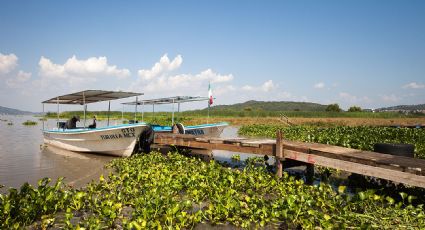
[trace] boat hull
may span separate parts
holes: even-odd
[[[50,145],[71,151],[91,153],[98,153],[115,156],[123,157],[127,157],[131,155],[139,136],[146,129],[150,127],[143,123],[138,124],[129,124],[104,128],[94,129],[57,130],[43,130],[44,142]]]
[[[228,123],[218,123],[214,124],[207,124],[192,126],[186,126],[184,129],[184,134],[196,135],[199,136],[218,137],[220,136],[224,129],[224,128],[228,126]],[[169,126],[152,126],[153,130],[157,133],[171,133],[173,129]]]

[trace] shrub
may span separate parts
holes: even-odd
[[[340,112],[342,111],[338,104],[336,102],[335,104],[331,104],[327,106],[326,111],[331,112]]]

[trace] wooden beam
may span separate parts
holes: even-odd
[[[194,141],[189,140],[185,140],[178,138],[159,138],[155,137],[155,143],[165,145],[175,145],[179,146],[196,148],[207,149],[224,150],[236,152],[240,152],[258,154],[273,156],[273,145],[262,145],[258,147],[246,146],[240,146],[232,144],[213,143],[205,142],[199,142],[198,140]]]

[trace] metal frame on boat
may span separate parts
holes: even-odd
[[[109,126],[110,101],[125,98],[136,96],[136,101],[138,96],[143,94],[139,93],[116,91],[92,90],[86,90],[84,91],[58,96],[42,102],[44,114],[44,104],[57,104],[57,123],[59,123],[59,105],[63,104],[78,105],[82,105],[84,109],[84,119],[83,126],[75,129],[66,129],[58,127],[50,130],[46,130],[43,121],[43,134],[45,143],[53,145],[57,147],[72,151],[83,152],[95,152],[110,155],[126,157],[131,155],[138,138],[143,131],[149,129],[148,125],[144,123],[125,124],[114,126]],[[87,104],[92,103],[101,102],[103,101],[109,101],[108,106],[108,122],[106,127],[96,128],[91,129],[86,127],[86,116]]]
[[[192,126],[183,126],[183,124],[175,124],[175,103],[178,107],[177,112],[180,112],[180,104],[183,103],[201,101],[207,101],[210,99],[207,97],[193,96],[175,96],[173,97],[160,98],[154,99],[138,100],[130,102],[122,103],[124,105],[136,105],[136,113],[137,111],[137,106],[140,105],[142,106],[142,123],[144,120],[144,106],[148,105],[152,105],[152,109],[153,115],[155,112],[155,105],[168,104],[172,104],[172,126],[151,125],[155,132],[173,132],[173,130],[183,134],[202,135],[214,137],[219,137],[225,127],[229,124],[225,122],[210,124],[203,124]]]

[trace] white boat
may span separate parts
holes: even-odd
[[[181,124],[177,124],[174,126],[169,126],[151,125],[151,126],[155,132],[156,133],[173,133],[173,127],[177,127],[177,131],[174,131],[175,132],[182,134],[187,134],[201,136],[215,137],[219,137],[223,131],[226,126],[227,128],[228,124],[229,123],[224,122],[209,124],[204,124],[189,126],[184,126]]]
[[[172,126],[164,126],[153,124],[151,126],[155,133],[175,133],[197,135],[201,136],[218,137],[220,136],[223,130],[229,123],[224,122],[208,124],[204,124],[189,126],[184,126],[183,124],[174,122],[175,106],[176,104],[178,108],[177,112],[180,112],[180,104],[182,103],[200,101],[207,101],[210,99],[207,97],[203,97],[195,96],[197,97],[189,96],[173,96],[175,97],[160,98],[156,99],[138,100],[131,102],[127,102],[122,104],[129,105],[135,105],[137,110],[137,106],[140,105],[142,106],[142,123],[144,118],[144,107],[148,105],[152,105],[152,113],[154,117],[155,111],[155,105],[166,104],[172,104]]]
[[[109,115],[108,118],[108,126],[99,128],[90,128],[86,127],[86,104],[104,101],[109,101],[108,116],[110,109],[110,101],[113,100],[141,95],[141,93],[137,93],[116,91],[87,90],[70,94],[55,97],[51,99],[42,102],[44,111],[44,104],[58,104],[58,127],[49,130],[44,128],[44,121],[43,124],[43,130],[44,142],[53,146],[71,151],[91,153],[98,153],[123,157],[127,157],[131,155],[134,149],[136,143],[141,133],[145,130],[151,129],[146,123],[125,124],[114,126],[109,126]],[[73,129],[66,129],[62,127],[63,122],[59,122],[59,104],[63,104],[84,105],[84,126]]]

